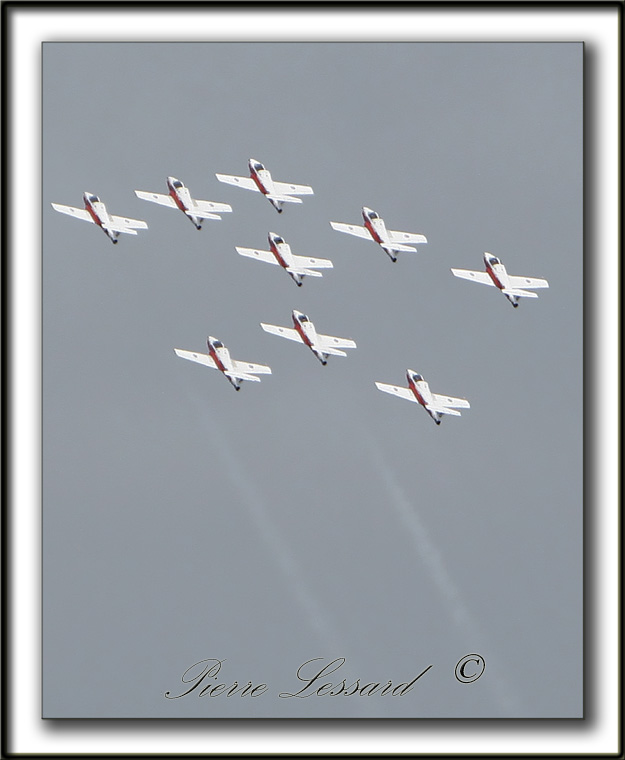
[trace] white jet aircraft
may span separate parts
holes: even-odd
[[[394,263],[397,261],[397,252],[414,252],[418,249],[404,243],[427,243],[427,238],[421,234],[387,230],[384,221],[376,212],[369,208],[363,206],[362,215],[366,226],[351,225],[344,223],[330,222],[333,229],[378,243]]]
[[[180,180],[170,176],[166,179],[169,191],[167,195],[143,191],[135,190],[135,194],[142,199],[162,205],[180,209],[195,226],[197,230],[201,230],[202,220],[207,219],[221,220],[220,213],[232,212],[232,207],[227,204],[193,199],[188,189]]]
[[[408,388],[377,382],[375,384],[379,390],[422,405],[435,422],[440,425],[442,415],[462,416],[455,408],[471,408],[467,400],[432,393],[428,384],[421,375],[408,368],[406,372],[408,383]]]
[[[232,359],[229,351],[222,342],[209,335],[207,340],[208,354],[199,353],[178,349],[173,349],[179,357],[190,360],[221,371],[237,391],[239,391],[241,381],[247,381],[260,382],[260,378],[256,377],[256,374],[272,374],[269,366],[240,361]]]
[[[521,288],[549,288],[547,280],[543,279],[509,275],[499,259],[490,253],[486,252],[483,254],[486,272],[458,269],[450,269],[454,276],[491,286],[496,286],[506,297],[514,307],[518,307],[518,301],[520,297],[538,298],[537,294]]]
[[[298,286],[302,286],[302,281],[304,276],[322,277],[321,273],[313,270],[318,269],[333,268],[333,263],[329,260],[294,255],[291,251],[289,244],[285,242],[284,238],[269,231],[268,238],[270,250],[266,251],[235,246],[236,251],[243,256],[256,259],[270,264],[279,265],[287,272]]]
[[[356,344],[353,340],[320,334],[316,330],[314,325],[305,314],[293,309],[292,316],[295,329],[291,328],[262,323],[261,327],[267,332],[291,340],[302,343],[309,347],[325,367],[329,355],[346,356],[346,352],[339,349],[346,348],[355,348]]]
[[[55,210],[81,220],[96,224],[104,231],[115,245],[120,233],[137,235],[136,229],[147,229],[148,226],[146,222],[129,218],[110,215],[99,197],[89,192],[84,192],[83,197],[85,209],[77,208],[54,203],[50,204]]]
[[[313,189],[309,186],[275,181],[263,164],[254,159],[249,159],[250,177],[244,177],[220,174],[216,174],[218,181],[255,191],[259,191],[267,198],[277,211],[282,213],[282,203],[302,203],[302,199],[292,196],[297,195],[308,195],[314,193]]]

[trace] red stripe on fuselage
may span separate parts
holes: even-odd
[[[303,341],[307,346],[312,348],[312,344],[310,340],[304,331],[300,323],[296,320],[294,320],[294,325],[296,330],[300,335]]]
[[[373,238],[377,243],[382,244],[383,240],[374,228],[368,216],[365,220],[365,228],[369,231]]]
[[[99,226],[102,226],[102,221],[91,205],[92,204],[86,203],[85,204],[85,208],[91,216],[96,224]]]
[[[416,386],[412,380],[409,380],[409,387],[419,404],[425,407],[426,405],[425,401],[419,392]]]
[[[269,191],[267,190],[262,182],[258,176],[255,172],[251,172],[251,177],[259,189],[263,194],[267,195]]]
[[[499,280],[497,276],[489,265],[487,263],[486,267],[486,271],[495,286],[501,290],[502,290],[504,286]]]
[[[288,266],[286,262],[282,257],[277,246],[271,240],[270,244],[271,250],[276,259],[281,266],[286,269]]]
[[[227,369],[212,346],[209,346],[209,353],[211,357],[212,357],[216,364],[218,369],[223,372],[227,372]]]
[[[186,209],[184,205],[178,196],[176,192],[172,189],[170,189],[170,195],[174,200],[177,206],[181,211],[186,212]]]

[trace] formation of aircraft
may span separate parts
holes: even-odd
[[[424,380],[423,376],[411,369],[406,369],[406,375],[409,387],[398,386],[377,382],[375,384],[379,390],[419,404],[425,409],[438,426],[443,415],[462,416],[456,408],[471,408],[468,400],[433,393],[430,389],[428,382]]]
[[[272,232],[268,232],[268,238],[270,250],[268,251],[242,247],[234,247],[240,255],[275,265],[280,265],[290,276],[298,286],[302,286],[302,281],[305,276],[322,277],[321,272],[316,271],[317,269],[332,268],[333,264],[330,260],[299,256],[293,254],[289,245],[282,237]]]
[[[169,191],[167,195],[145,191],[135,190],[135,194],[141,199],[173,208],[179,208],[195,226],[197,230],[201,229],[203,219],[222,220],[219,214],[233,211],[229,204],[193,199],[187,187],[179,180],[169,175],[167,179],[167,186]]]
[[[313,188],[309,186],[277,181],[273,180],[271,174],[262,163],[254,159],[249,159],[248,165],[250,172],[250,177],[220,174],[216,174],[218,181],[250,190],[260,192],[264,195],[278,212],[282,213],[282,204],[287,203],[303,203],[302,199],[293,196],[314,194]]]
[[[263,331],[306,345],[325,367],[329,356],[348,356],[344,349],[357,347],[354,340],[319,333],[307,315],[294,309],[292,313],[293,328],[260,322]],[[242,256],[282,267],[299,287],[305,276],[322,277],[321,269],[333,268],[332,260],[294,255],[289,245],[281,235],[268,232],[269,251],[235,246],[236,251]],[[537,298],[532,289],[549,288],[548,280],[509,275],[500,259],[490,253],[484,252],[485,272],[451,268],[454,276],[498,288],[516,309],[520,298]],[[364,226],[330,222],[332,229],[376,242],[395,263],[398,253],[416,251],[415,244],[428,243],[424,234],[387,230],[384,220],[372,208],[362,207]],[[262,193],[280,214],[284,203],[303,203],[298,196],[314,194],[310,186],[275,181],[264,165],[255,159],[249,159],[250,177],[216,174],[218,181]],[[272,374],[269,366],[231,359],[229,349],[219,340],[209,335],[207,340],[208,354],[174,348],[176,356],[220,370],[238,392],[243,381],[261,382],[257,375]],[[140,199],[181,210],[199,231],[205,219],[221,220],[220,214],[233,211],[229,204],[194,199],[186,186],[172,175],[167,178],[168,195],[135,189],[135,193]],[[409,368],[406,372],[408,387],[375,382],[379,390],[422,405],[438,426],[444,415],[460,416],[459,408],[471,408],[468,400],[432,393],[422,375]],[[84,209],[52,203],[55,210],[81,220],[97,224],[115,244],[120,234],[138,235],[137,229],[148,229],[144,221],[109,214],[103,202],[94,193],[84,192]]]
[[[340,349],[347,348],[356,348],[356,343],[352,340],[318,333],[313,322],[304,314],[296,309],[292,311],[293,328],[261,323],[262,329],[267,332],[308,346],[321,363],[325,366],[329,355],[347,356],[346,352]]]
[[[52,203],[52,207],[57,211],[87,222],[94,223],[104,231],[115,245],[118,241],[119,233],[137,235],[137,229],[147,229],[148,226],[146,222],[129,218],[117,216],[109,214],[104,203],[94,193],[84,192],[83,197],[85,207],[84,209]]]
[[[543,279],[509,275],[500,260],[489,252],[484,253],[485,272],[452,268],[451,271],[456,277],[496,287],[504,294],[513,307],[518,307],[519,298],[526,297],[537,299],[538,295],[525,289],[530,288],[536,289],[549,287],[547,280]]]
[[[378,243],[393,262],[397,262],[397,254],[401,252],[416,252],[417,249],[407,243],[417,244],[422,243],[427,243],[427,238],[422,234],[397,231],[387,229],[384,221],[377,212],[367,207],[362,207],[364,226],[335,222],[330,222],[333,229]]]
[[[265,365],[235,360],[231,358],[228,348],[219,340],[209,335],[207,339],[208,354],[174,348],[174,352],[180,357],[219,370],[224,375],[238,392],[242,381],[260,382],[260,378],[255,375],[262,374],[271,374],[271,368]]]

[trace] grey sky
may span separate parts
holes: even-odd
[[[44,692],[44,717],[577,717],[581,715],[582,427],[582,46],[570,43],[440,44],[49,44],[43,52]],[[297,689],[297,666],[313,658],[347,658],[337,680],[408,682],[428,665],[434,666],[405,697],[279,699],[278,692]],[[181,673],[204,658],[224,658],[223,681],[266,683],[269,691],[256,699],[164,699],[164,692],[181,693]],[[485,250],[499,256],[512,274],[548,278],[551,287],[513,310],[500,293],[452,277],[450,267],[480,269]],[[359,223],[363,204],[378,210],[391,228],[425,233],[430,242],[393,264],[376,245],[332,231],[329,220]],[[335,268],[297,288],[281,270],[237,256],[233,246],[266,248],[268,230],[282,234],[296,253],[332,258]],[[436,427],[422,409],[376,391],[374,380],[403,384],[407,367],[422,373],[435,391],[468,398],[472,408]],[[316,194],[278,214],[261,196],[218,183],[214,173],[245,174],[250,156],[263,161],[276,179],[312,185]],[[235,358],[270,364],[274,373],[236,393],[219,373],[176,358],[173,347],[204,351],[208,333],[223,340]],[[322,367],[308,349],[263,333],[260,321],[288,325],[293,307],[306,312],[320,331],[355,339],[359,347]],[[198,231],[179,213],[138,200],[133,189],[164,191],[168,174],[182,179],[196,198],[231,203],[234,212]],[[100,231],[52,211],[50,201],[79,206],[85,189],[99,194],[111,212],[146,220],[150,228],[113,246]],[[455,663],[469,652],[483,655],[487,669],[480,680],[465,686],[454,678]]]

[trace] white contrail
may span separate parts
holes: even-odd
[[[431,538],[417,511],[401,487],[394,473],[384,458],[379,446],[371,436],[363,431],[362,440],[367,443],[372,459],[377,466],[384,482],[391,496],[391,501],[404,525],[414,541],[419,556],[426,568],[430,577],[445,601],[448,612],[455,626],[473,641],[483,641],[485,638],[479,626],[463,602],[463,598],[445,565],[444,559]],[[506,717],[519,717],[519,710],[517,700],[498,674],[490,668],[489,681],[496,693],[498,703]]]
[[[210,437],[214,452],[221,458],[225,474],[254,521],[259,534],[269,550],[270,555],[276,560],[281,570],[289,581],[289,588],[294,591],[297,601],[307,617],[311,626],[331,653],[342,651],[339,643],[342,639],[332,627],[317,600],[308,588],[306,582],[285,541],[280,535],[273,518],[259,494],[258,489],[254,487],[245,468],[237,459],[224,431],[216,429],[215,418],[210,416],[206,406],[206,400],[202,399],[205,418],[203,427]]]

